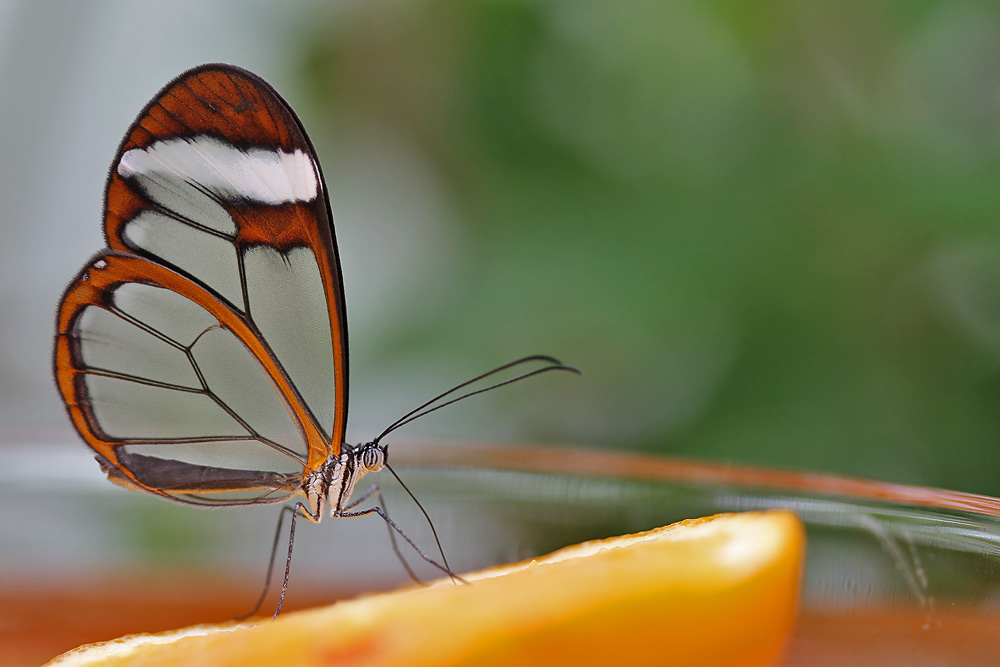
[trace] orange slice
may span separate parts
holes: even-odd
[[[498,665],[510,666],[571,664],[616,665],[769,665],[778,660],[790,634],[796,610],[804,550],[804,529],[791,511],[721,515],[685,521],[643,533],[580,544],[542,558],[467,575],[470,585],[454,585],[447,580],[425,587],[367,596],[314,610],[289,613],[273,621],[198,627],[157,635],[138,635],[74,650],[49,663],[52,667],[178,665],[250,666],[379,665],[407,666]]]

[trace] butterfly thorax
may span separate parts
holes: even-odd
[[[316,522],[321,519],[328,505],[330,517],[338,517],[344,512],[357,483],[366,473],[380,471],[386,465],[387,455],[385,447],[373,442],[358,446],[343,444],[343,449],[339,455],[330,456],[322,466],[308,475],[302,486],[302,490],[307,499],[307,503]]]

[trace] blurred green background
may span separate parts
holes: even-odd
[[[1000,5],[987,2],[586,2],[467,0],[406,2],[178,3],[3,3],[3,195],[0,342],[9,353],[0,363],[3,439],[73,438],[48,376],[52,315],[63,285],[99,245],[100,195],[113,151],[132,117],[163,83],[186,68],[213,59],[246,66],[268,79],[298,111],[315,143],[326,173],[344,265],[351,330],[351,440],[366,438],[438,390],[525,353],[549,353],[583,369],[583,377],[550,376],[456,407],[408,427],[407,438],[560,443],[850,474],[1000,495],[1000,18]]]
[[[500,398],[511,423],[531,418],[529,433],[615,448],[849,473],[1000,494],[1000,169],[1000,7],[987,3],[425,2],[354,16],[348,24],[338,11],[319,11],[304,34],[295,73],[302,78],[304,114],[331,122],[308,124],[330,153],[363,123],[414,152],[445,198],[461,243],[449,273],[402,287],[391,326],[359,344],[368,370],[425,355],[483,366],[529,351],[548,351],[584,368],[584,378],[546,381],[543,391],[521,387]]]

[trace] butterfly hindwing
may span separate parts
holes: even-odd
[[[105,230],[110,250],[97,255],[69,287],[60,308],[56,355],[57,379],[75,425],[100,458],[114,481],[189,502],[271,502],[286,499],[306,473],[340,450],[345,425],[347,378],[347,336],[340,271],[325,188],[315,153],[294,113],[269,85],[250,73],[227,66],[204,66],[183,75],[165,87],[132,125],[113,163],[107,186]]]

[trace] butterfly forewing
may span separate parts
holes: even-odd
[[[293,112],[267,84],[253,75],[229,66],[206,66],[182,75],[157,95],[131,127],[112,166],[107,188],[105,230],[110,250],[96,255],[67,290],[60,308],[56,353],[57,380],[76,427],[95,450],[113,481],[191,503],[278,502],[297,491],[304,475],[341,450],[346,410],[346,329],[340,271],[325,189],[315,153]]]

